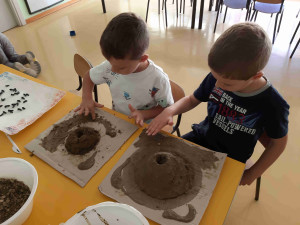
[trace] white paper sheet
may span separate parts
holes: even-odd
[[[65,92],[54,88],[43,85],[27,79],[8,72],[0,73],[0,116],[0,130],[10,135],[16,134],[17,133],[35,121],[59,102],[65,94]],[[19,104],[14,106],[11,104],[15,104],[17,103]],[[9,112],[8,110],[13,110],[13,112]],[[6,114],[2,115],[4,111]]]

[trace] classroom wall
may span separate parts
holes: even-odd
[[[57,7],[57,6],[65,3],[70,1],[72,0],[64,0],[64,1],[57,4],[53,6],[39,12],[33,14],[29,14],[28,10],[26,6],[25,0],[18,0],[18,3],[19,5],[25,20],[29,19],[30,18],[39,14],[43,13],[43,12],[55,7]]]

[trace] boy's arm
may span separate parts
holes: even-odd
[[[79,107],[75,109],[75,112],[79,111],[79,115],[84,114],[86,117],[90,112],[91,114],[93,119],[95,119],[95,107],[103,107],[103,105],[98,103],[94,101],[92,95],[93,89],[95,84],[92,81],[90,77],[89,70],[84,77],[83,82],[82,101]]]
[[[192,94],[181,99],[172,105],[164,109],[149,125],[146,133],[149,135],[154,135],[158,133],[165,125],[173,125],[173,116],[186,112],[192,109],[201,103],[198,99],[197,100],[193,94]]]
[[[240,185],[250,185],[253,181],[259,177],[274,163],[284,150],[286,146],[287,143],[288,135],[278,139],[273,139],[271,138],[268,145],[263,153],[257,161],[250,169],[246,170],[245,171],[241,180]]]

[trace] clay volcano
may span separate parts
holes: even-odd
[[[71,132],[70,133],[66,140],[65,145],[65,146],[67,150],[70,154],[81,155],[85,154],[92,150],[98,143],[100,139],[100,135],[99,132],[92,128],[88,127],[80,127],[75,130]]]
[[[98,188],[101,192],[118,201],[124,203],[131,205],[141,211],[144,215],[161,224],[199,224],[199,223],[209,201],[210,197],[218,179],[221,169],[226,158],[226,154],[210,151],[201,147],[163,133],[152,136],[146,135],[145,129],[136,140],[126,151],[120,160],[101,184]],[[177,221],[168,221],[169,219]],[[162,215],[160,210],[163,210]]]
[[[169,152],[157,152],[149,157],[146,161],[142,167],[139,163],[134,165],[135,169],[135,181],[141,190],[150,196],[157,199],[166,199],[175,198],[185,193],[192,188],[194,181],[194,170],[191,164],[186,160],[180,156],[175,153]]]
[[[197,195],[202,185],[202,170],[214,168],[214,164],[218,159],[213,152],[207,151],[201,151],[197,146],[188,144],[181,140],[159,134],[153,137],[143,132],[137,141],[133,144],[134,150],[130,155],[128,155],[126,160],[115,169],[111,176],[110,181],[112,186],[117,189],[121,189],[124,193],[137,203],[156,210],[160,209],[164,210],[176,208],[189,202]]]

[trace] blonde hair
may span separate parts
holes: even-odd
[[[271,41],[265,31],[258,25],[254,23],[247,22],[245,23],[240,23],[232,26],[223,33],[216,41],[213,45],[208,56],[208,63],[211,69],[218,73],[223,77],[231,79],[242,80],[247,80],[255,75],[265,67],[269,59],[271,53],[272,47]]]

